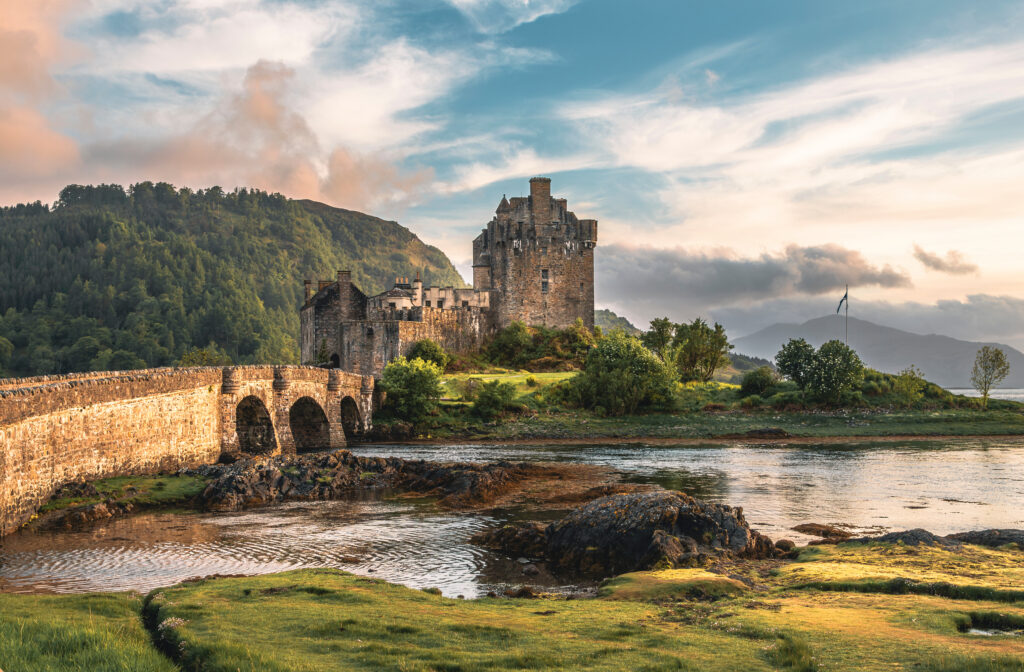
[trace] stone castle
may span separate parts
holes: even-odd
[[[379,376],[387,362],[408,353],[417,341],[430,338],[452,353],[477,350],[488,336],[515,321],[556,328],[568,327],[580,319],[590,329],[594,320],[594,250],[597,239],[597,220],[578,219],[563,199],[551,198],[550,178],[532,177],[529,197],[502,198],[495,215],[473,242],[473,289],[424,287],[417,272],[415,279],[397,278],[393,288],[370,298],[352,284],[350,271],[338,271],[336,281],[320,281],[314,293],[311,281],[305,281],[305,302],[301,310],[301,361],[306,364],[326,364],[357,374]]]

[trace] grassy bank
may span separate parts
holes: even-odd
[[[605,583],[597,600],[503,599],[458,600],[331,570],[304,570],[260,577],[212,578],[154,591],[142,602],[123,596],[0,596],[0,664],[7,670],[173,670],[144,638],[143,621],[157,644],[184,669],[227,670],[524,670],[528,669],[643,670],[839,670],[896,669],[941,672],[957,670],[1024,670],[1024,637],[1012,633],[1024,626],[1024,600],[992,601],[984,591],[1004,591],[1023,582],[1020,550],[967,547],[952,550],[885,544],[806,548],[797,561],[750,561],[714,568],[669,570],[628,574]],[[917,583],[947,582],[970,600],[888,590],[894,577]],[[72,641],[49,654],[49,642],[59,637]],[[972,634],[971,629],[988,630],[992,635]],[[852,582],[863,584],[860,590],[847,589]]]
[[[207,480],[198,476],[172,474],[168,475],[112,477],[91,482],[92,487],[85,491],[80,488],[67,488],[57,493],[55,497],[41,507],[40,512],[42,514],[109,501],[131,504],[135,509],[158,508],[170,508],[187,505],[207,486]]]
[[[416,429],[421,438],[489,440],[620,438],[702,439],[735,436],[770,428],[780,429],[795,437],[980,436],[1024,435],[1024,404],[993,400],[989,410],[978,409],[976,400],[949,395],[943,391],[941,396],[907,408],[884,396],[841,409],[810,405],[798,406],[788,402],[777,407],[766,402],[753,406],[740,395],[738,386],[722,383],[681,385],[672,408],[649,413],[621,417],[607,417],[582,409],[565,408],[552,401],[554,388],[574,376],[573,372],[539,373],[507,372],[503,373],[449,375],[444,378],[444,398],[437,413]],[[495,379],[515,385],[517,397],[514,406],[501,417],[487,422],[473,413],[472,395],[478,384]],[[795,394],[792,390],[776,394],[788,401]]]

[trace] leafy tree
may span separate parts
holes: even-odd
[[[708,382],[712,379],[716,370],[730,364],[728,353],[733,347],[729,342],[722,324],[715,323],[713,328],[701,318],[696,318],[692,323],[677,325],[673,342],[675,349],[675,363],[681,379],[685,382],[692,381]]]
[[[740,393],[741,397],[759,396],[763,397],[777,382],[777,376],[774,370],[767,366],[763,366],[756,369],[751,370],[744,374],[740,388]]]
[[[649,330],[643,333],[640,337],[642,342],[645,346],[656,354],[664,361],[668,361],[670,356],[670,348],[678,326],[673,323],[666,317],[651,319]]]
[[[485,419],[489,420],[501,414],[511,406],[516,394],[516,389],[514,384],[495,380],[485,382],[479,390],[472,407],[473,413]]]
[[[442,392],[441,385],[441,369],[433,362],[417,359],[410,360],[404,357],[399,357],[386,365],[382,374],[381,384],[386,394],[385,408],[397,418],[415,424],[419,423],[436,408]]]
[[[671,368],[636,338],[626,336],[622,331],[616,331],[604,337],[589,351],[583,371],[570,380],[566,393],[572,401],[584,407],[602,411],[608,415],[621,416],[667,403],[672,397],[674,386],[674,377]]]
[[[864,366],[856,352],[841,341],[831,340],[822,345],[814,356],[813,361],[807,375],[807,389],[816,396],[830,403],[837,403],[845,393],[860,385],[864,374]]]
[[[178,362],[178,366],[185,367],[222,366],[227,366],[232,364],[230,357],[214,343],[212,343],[203,348],[192,348],[185,352]]]
[[[775,360],[778,371],[795,383],[802,390],[806,388],[809,374],[813,364],[815,355],[815,349],[803,339],[790,339],[776,355]]]
[[[904,369],[897,375],[893,384],[893,392],[904,406],[909,407],[922,400],[924,396],[924,390],[927,384],[923,377],[922,372],[913,365]]]
[[[1004,380],[1009,373],[1010,367],[1002,350],[993,346],[983,346],[977,353],[972,370],[971,381],[976,390],[982,395],[982,406],[987,409],[988,400],[991,388]]]
[[[0,373],[3,373],[14,352],[14,345],[7,338],[0,336]]]
[[[437,343],[430,339],[422,339],[414,344],[407,357],[411,359],[419,358],[424,360],[433,362],[439,366],[443,371],[447,365],[451,360],[451,356]]]

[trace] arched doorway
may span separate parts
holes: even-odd
[[[243,452],[253,454],[266,454],[274,452],[277,447],[273,424],[269,413],[263,401],[255,396],[247,396],[240,401],[236,408],[236,431],[239,443],[239,449]]]
[[[289,413],[289,423],[297,452],[304,452],[330,449],[330,436],[328,419],[324,411],[318,402],[310,397],[301,397],[292,406]]]
[[[340,359],[339,354],[335,353],[330,356],[330,367],[335,369],[340,368]]]
[[[341,418],[342,424],[346,438],[350,440],[361,432],[361,421],[358,406],[352,397],[346,396],[341,400]]]

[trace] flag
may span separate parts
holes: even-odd
[[[846,302],[848,306],[848,289],[847,289],[839,303],[836,313],[837,314],[839,313],[845,301]]]

